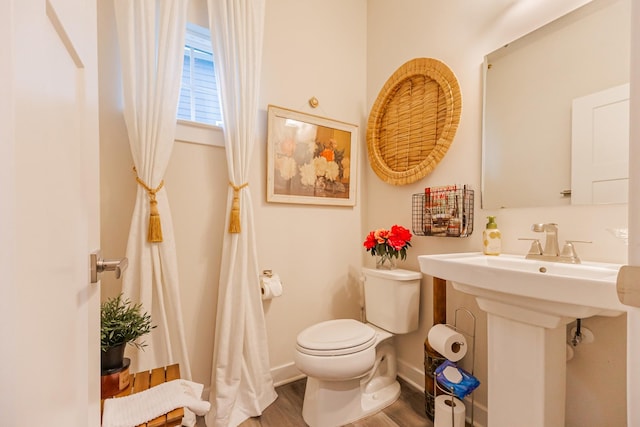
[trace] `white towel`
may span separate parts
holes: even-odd
[[[199,416],[205,415],[210,409],[210,402],[201,400],[203,385],[183,379],[177,379],[155,386],[143,391],[125,397],[105,399],[102,422],[102,427],[134,427],[180,407],[187,408]]]

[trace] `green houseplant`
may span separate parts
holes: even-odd
[[[127,344],[143,349],[146,345],[144,341],[139,341],[139,338],[149,333],[155,326],[151,324],[151,316],[147,313],[142,311],[142,304],[135,304],[121,294],[116,297],[109,299],[101,305],[101,367],[103,372],[123,367],[124,351]]]

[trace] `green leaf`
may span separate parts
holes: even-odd
[[[101,305],[101,348],[103,351],[110,347],[116,346],[125,343],[132,345],[142,349],[147,345],[143,342],[136,342],[139,338],[147,334],[156,326],[151,324],[151,316],[147,313],[142,313],[142,304],[134,304],[128,299],[124,299],[123,294],[121,294],[116,297],[109,299]]]

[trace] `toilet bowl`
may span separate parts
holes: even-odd
[[[303,418],[310,427],[338,427],[376,413],[396,401],[400,393],[400,386],[397,380],[396,354],[393,339],[394,333],[405,333],[417,329],[420,278],[421,273],[404,270],[387,271],[364,269],[364,288],[367,318],[377,319],[376,324],[359,322],[353,319],[340,319],[324,321],[307,328],[298,334],[294,358],[297,368],[308,376],[303,405]]]
[[[295,362],[298,368],[309,376],[327,380],[341,380],[362,377],[371,369],[375,361],[375,345],[378,337],[375,330],[370,326],[352,319],[339,319],[319,323],[308,328],[299,334],[296,346]]]

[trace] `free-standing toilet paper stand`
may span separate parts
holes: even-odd
[[[471,354],[471,366],[469,369],[472,376],[474,375],[475,355],[476,318],[474,314],[469,310],[463,307],[455,309],[454,324],[445,324],[454,330],[466,336],[468,345],[470,346],[470,352],[467,352],[467,355]],[[456,398],[453,389],[448,389],[439,384],[437,379],[433,381],[434,387],[433,393],[434,397],[438,395],[438,391],[449,395],[452,403],[451,405],[451,426],[454,426],[455,409],[454,404]],[[458,326],[458,316],[459,312],[463,312],[468,316],[471,330],[465,330]],[[475,408],[473,392],[470,393],[471,401],[471,426],[474,426],[474,406]]]

